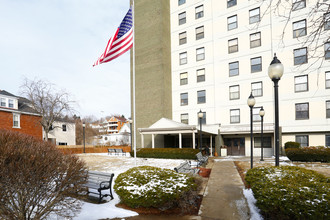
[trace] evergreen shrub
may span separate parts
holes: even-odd
[[[193,177],[185,174],[180,174],[168,169],[164,169],[148,166],[141,166],[139,167],[132,168],[118,176],[115,181],[114,189],[119,196],[122,203],[132,208],[143,207],[149,208],[150,207],[157,208],[163,210],[174,207],[179,207],[184,208],[188,203],[191,205],[197,204],[197,200],[198,196],[196,191],[197,185]]]
[[[326,163],[330,162],[330,148],[322,147],[306,147],[302,148],[298,148],[300,149],[292,148],[286,149],[286,154],[288,158],[292,161],[312,162],[326,162]]]
[[[330,179],[314,171],[296,167],[288,166],[284,166],[282,167],[262,167],[250,169],[247,173],[245,180],[250,185],[255,197],[257,201],[256,204],[266,219],[280,219],[284,220],[299,219],[329,219],[330,215],[329,203],[330,199]]]
[[[137,157],[146,158],[155,158],[174,159],[190,159],[194,160],[196,159],[196,155],[199,151],[198,149],[186,148],[141,148],[137,150]],[[130,153],[133,158],[134,155],[134,151]]]
[[[296,142],[288,141],[290,142],[286,142],[284,146],[285,150],[291,148],[300,148],[300,143]]]

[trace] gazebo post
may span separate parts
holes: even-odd
[[[193,130],[192,135],[193,150],[194,148],[195,150],[195,132]]]
[[[182,135],[183,134],[179,133],[179,148],[182,148]]]

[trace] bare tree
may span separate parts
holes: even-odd
[[[76,143],[79,144],[83,144],[83,123],[85,123],[85,134],[86,142],[88,143],[92,143],[94,136],[100,135],[99,134],[99,130],[97,129],[93,129],[91,125],[95,123],[95,121],[98,125],[98,123],[95,117],[95,116],[89,115],[91,116],[87,116],[82,119],[79,118],[81,117],[77,117],[75,118],[76,130]]]
[[[25,78],[22,86],[21,87],[21,94],[30,101],[28,102],[34,110],[42,116],[42,118],[40,122],[45,132],[46,136],[46,141],[48,141],[48,135],[50,131],[54,128],[53,123],[57,120],[68,114],[72,114],[73,110],[72,105],[75,101],[70,100],[70,95],[63,90],[57,91],[54,85],[48,82],[38,79],[30,80]]]
[[[285,47],[284,36],[288,29],[292,21],[294,21],[295,12],[307,7],[307,13],[306,18],[307,20],[306,25],[307,33],[299,32],[305,30],[297,30],[298,32],[296,38],[301,43],[301,47],[305,47],[308,48],[308,58],[315,58],[313,62],[309,63],[307,69],[315,65],[316,68],[322,66],[324,59],[324,50],[329,49],[330,51],[330,48],[326,48],[326,43],[330,41],[330,32],[328,31],[330,28],[330,2],[322,0],[312,0],[306,3],[306,1],[282,0],[271,0],[267,1],[263,0],[257,0],[261,2],[263,7],[264,5],[266,10],[261,14],[261,20],[264,19],[266,14],[271,14],[283,19],[285,22],[281,35],[280,47]]]

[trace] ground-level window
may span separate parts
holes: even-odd
[[[271,137],[266,137],[268,136],[264,137],[263,138],[263,148],[270,148],[272,147],[271,142]],[[254,137],[254,148],[261,148],[261,137]]]
[[[18,114],[14,113],[13,116],[13,127],[16,128],[20,128],[20,114]]]
[[[325,135],[325,140],[326,138],[325,143],[326,148],[327,147],[330,147],[330,135]]]
[[[305,147],[309,146],[309,139],[308,135],[296,135],[296,142],[301,143],[299,144],[303,147]]]

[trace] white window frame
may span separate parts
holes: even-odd
[[[10,108],[14,108],[14,100],[12,99],[8,99],[8,107]]]
[[[296,120],[305,120],[309,119],[309,104],[308,102],[306,103],[299,103],[295,104],[295,110]],[[307,116],[304,115],[305,111],[307,114]],[[307,107],[306,109],[301,107],[305,107],[306,105]]]
[[[306,0],[293,0],[292,5],[292,11],[295,11],[306,7]]]
[[[230,124],[235,124],[240,123],[240,109],[230,109]]]
[[[238,15],[234,15],[227,18],[227,28],[228,32],[230,30],[236,29],[238,27],[237,16]]]
[[[228,53],[233,53],[238,52],[238,38],[236,38],[228,40]]]
[[[325,87],[326,89],[330,89],[330,71],[326,71],[328,72],[325,72]]]
[[[229,63],[229,77],[236,76],[240,75],[239,74],[239,61],[237,61]],[[236,66],[237,63],[237,68]]]
[[[0,106],[2,107],[6,107],[7,105],[6,99],[4,98],[0,98]]]
[[[178,15],[178,19],[179,25],[182,25],[186,23],[186,12],[183,12]]]
[[[180,85],[187,85],[188,83],[188,73],[186,72],[182,73],[180,73]]]
[[[179,61],[180,65],[181,65],[187,64],[187,52],[183,52],[179,54]]]
[[[259,97],[263,96],[263,88],[262,81],[258,81],[260,82],[252,82],[251,85],[251,91],[253,96],[255,97]]]
[[[199,26],[201,27],[197,27],[195,30],[196,34],[196,40],[199,40],[204,38],[204,26]]]
[[[307,50],[307,48],[306,47],[302,48],[294,49],[294,65],[299,65],[303,64],[308,63]]]
[[[253,123],[254,122],[259,122],[261,121],[261,117],[259,113],[261,108],[262,107],[253,107],[252,112]]]
[[[295,138],[295,142],[297,142],[301,144],[301,147],[305,147],[309,146],[309,136],[307,135],[296,135]],[[308,142],[302,142],[299,140],[304,139]]]
[[[307,35],[307,26],[306,19],[302,20],[296,22],[293,22],[292,26],[293,30],[293,38],[296,38],[301,37]]]
[[[295,92],[303,92],[308,91],[308,75],[303,75],[299,76],[295,76],[294,80],[295,86]]]
[[[262,57],[254,57],[253,59],[252,57],[250,61],[251,65],[251,73],[258,72],[262,71]]]
[[[229,100],[235,100],[240,99],[240,89],[239,85],[232,85],[234,86],[229,86]]]
[[[262,46],[261,45],[261,32],[255,32],[257,33],[250,34],[250,48],[254,48]]]
[[[206,90],[199,90],[201,91],[197,91],[197,104],[205,104],[206,102]]]
[[[13,114],[13,128],[20,128],[20,114],[14,113]],[[17,122],[17,124],[14,123]]]
[[[187,43],[187,33],[185,32],[181,32],[183,33],[179,33],[179,45],[182,45]]]
[[[199,48],[197,48],[196,51],[196,61],[200,61],[205,59],[205,48],[203,47]]]
[[[188,105],[188,93],[181,93],[180,96],[180,104],[181,106],[185,106]]]
[[[260,7],[249,10],[249,24],[251,24],[256,23],[260,21],[260,8],[258,8]]]
[[[188,124],[189,124],[189,117],[188,113],[183,113],[182,115],[181,113],[180,120],[181,118],[181,123]]]
[[[326,118],[330,118],[330,100],[327,100],[326,103]]]

